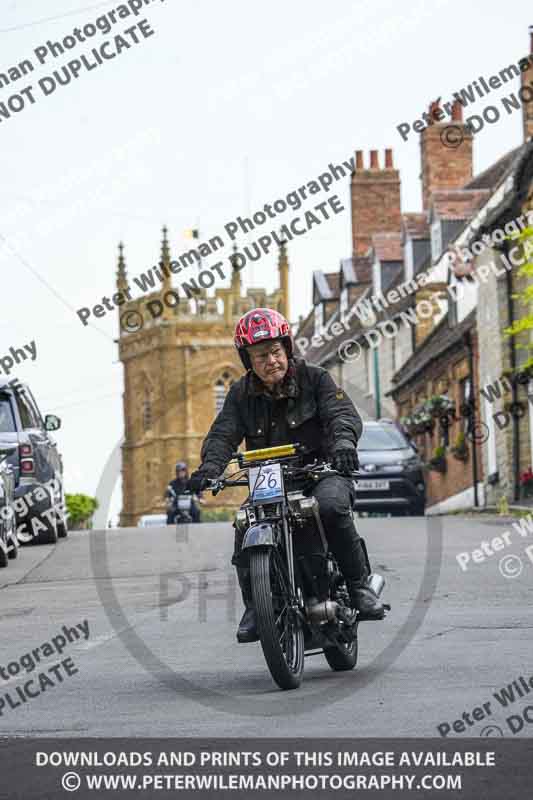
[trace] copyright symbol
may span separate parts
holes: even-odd
[[[465,437],[472,442],[476,443],[481,444],[485,443],[489,438],[489,428],[485,423],[481,422],[477,422],[470,430],[466,432]]]
[[[480,737],[493,737],[495,736],[504,737],[503,730],[498,726],[494,724],[485,726],[480,733]]]
[[[440,136],[441,142],[445,147],[452,148],[456,148],[460,146],[464,138],[463,128],[458,125],[449,125],[442,130]]]
[[[77,773],[73,772],[69,772],[64,774],[61,780],[61,784],[63,788],[67,791],[72,792],[78,790],[81,784],[81,778]]]
[[[342,343],[338,348],[337,352],[341,360],[345,362],[352,362],[358,360],[361,355],[362,351],[360,346],[354,339],[349,339]],[[354,348],[354,352],[350,352],[352,347]]]
[[[499,563],[499,570],[503,577],[513,579],[519,577],[523,569],[523,563],[519,556],[513,555],[507,555],[502,558]]]
[[[120,327],[127,332],[136,332],[143,328],[144,321],[141,313],[135,310],[131,310],[121,315],[120,320]]]

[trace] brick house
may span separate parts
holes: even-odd
[[[519,275],[517,264],[527,258],[522,249],[503,237],[508,232],[519,228],[516,219],[533,224],[533,117],[524,104],[523,122],[524,142],[466,184],[460,192],[435,192],[429,215],[432,232],[432,251],[446,249],[457,254],[452,263],[437,262],[434,269],[447,284],[447,313],[443,321],[440,347],[431,336],[394,377],[395,388],[392,393],[403,412],[409,404],[409,388],[415,393],[411,400],[421,395],[421,385],[426,382],[426,398],[438,379],[448,382],[448,391],[455,400],[457,409],[465,400],[465,387],[474,394],[475,412],[468,441],[469,461],[463,465],[456,461],[448,448],[446,458],[448,469],[446,476],[431,473],[430,495],[436,511],[466,505],[473,499],[476,480],[479,504],[495,505],[505,496],[509,502],[521,500],[520,475],[533,464],[533,383],[525,375],[523,383],[506,379],[506,374],[516,374],[527,355],[519,346],[528,343],[527,333],[516,340],[503,336],[503,330],[524,313],[513,297],[527,285],[528,278]],[[467,353],[460,359],[460,346],[450,347],[454,337],[465,326],[469,327],[473,353],[473,369],[467,370]],[[468,433],[468,421],[460,418],[451,425],[448,433],[451,445],[459,433]],[[533,79],[532,66],[520,75],[523,86]],[[444,222],[456,216],[456,228],[445,227]],[[412,378],[416,361],[418,381]],[[455,382],[451,385],[448,378],[455,373]],[[443,444],[433,436],[432,445]],[[529,48],[533,54],[533,35]],[[467,486],[469,469],[471,486]]]
[[[453,420],[446,431],[437,423],[431,433],[417,434],[420,448],[429,460],[438,446],[445,447],[445,473],[432,470],[428,475],[429,503],[435,511],[484,501],[493,502],[502,494],[517,496],[517,473],[531,465],[533,444],[532,403],[527,403],[527,390],[515,387],[501,401],[496,397],[497,410],[506,413],[503,404],[522,395],[530,411],[501,430],[488,417],[487,402],[479,389],[499,377],[504,370],[520,363],[520,351],[500,333],[518,314],[511,297],[524,280],[503,270],[503,277],[491,274],[485,284],[475,280],[474,270],[494,255],[488,248],[471,260],[457,256],[450,261],[450,248],[458,253],[470,243],[533,206],[530,178],[530,156],[533,116],[524,105],[524,143],[473,178],[471,132],[463,122],[461,103],[453,104],[453,125],[462,128],[462,143],[455,149],[443,146],[441,135],[447,123],[435,123],[420,133],[423,213],[402,213],[400,205],[400,175],[393,167],[392,152],[387,149],[382,169],[376,151],[370,151],[370,165],[365,169],[362,151],[357,151],[351,186],[352,258],[343,260],[339,271],[316,280],[339,287],[328,297],[313,293],[313,308],[296,335],[305,346],[299,348],[308,359],[327,367],[368,417],[401,417],[434,394],[446,394],[458,409],[468,400],[475,405],[475,417]],[[488,442],[478,442],[470,426],[484,424],[490,431]],[[459,457],[451,451],[463,434],[467,443],[458,449]],[[520,77],[524,84],[533,79],[532,67]],[[342,288],[349,286],[350,298],[341,300]],[[317,316],[316,303],[322,303],[323,311]]]

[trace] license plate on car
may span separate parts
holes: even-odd
[[[365,480],[363,481],[358,481],[356,485],[356,491],[360,491],[371,490],[377,491],[388,490],[390,487],[390,482],[387,480]]]

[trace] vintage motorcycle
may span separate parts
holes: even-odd
[[[169,486],[169,495],[166,502],[167,514],[174,510],[176,511],[175,520],[175,524],[189,524],[193,522],[192,513],[192,507],[193,497],[190,492],[186,492],[178,494]]]
[[[330,667],[335,671],[350,670],[355,667],[358,655],[357,612],[352,609],[345,581],[333,556],[329,550],[316,499],[295,486],[310,484],[328,474],[338,474],[329,464],[316,462],[301,467],[303,448],[295,444],[234,453],[239,469],[226,477],[222,476],[212,481],[209,487],[215,495],[224,488],[234,486],[249,486],[249,497],[237,513],[235,524],[244,534],[242,553],[250,568],[252,591],[262,650],[273,679],[281,689],[297,689],[303,677],[304,657],[323,653]],[[385,583],[381,575],[371,574],[369,563],[367,584],[379,595]]]

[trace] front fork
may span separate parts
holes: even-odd
[[[304,605],[303,596],[297,594],[296,586],[294,565],[293,542],[292,535],[289,529],[287,519],[284,515],[283,520],[283,529],[285,544],[285,549],[287,560],[289,582],[289,586],[291,597],[290,616],[293,621],[298,620],[301,625],[305,622]]]

